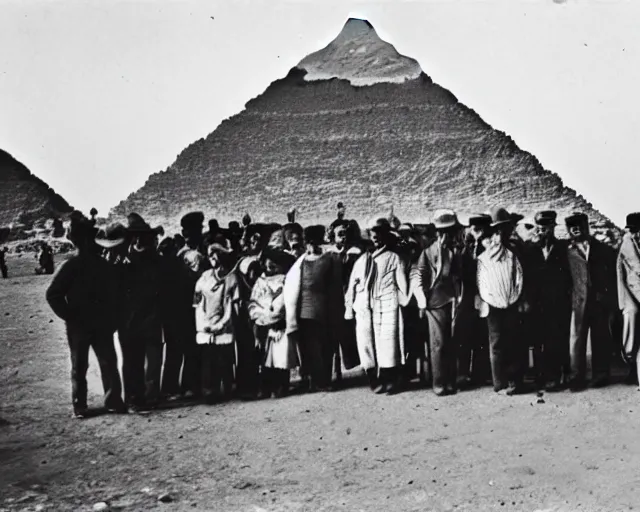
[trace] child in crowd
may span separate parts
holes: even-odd
[[[265,272],[257,280],[253,289],[249,306],[250,319],[254,322],[261,367],[260,378],[260,387],[258,398],[266,398],[270,396],[281,397],[286,396],[289,388],[290,369],[296,367],[298,363],[297,353],[295,345],[285,333],[286,321],[283,290],[286,273],[295,261],[295,257],[281,250],[268,248],[262,252],[261,262]]]

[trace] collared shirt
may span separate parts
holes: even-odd
[[[543,258],[544,256],[545,261],[548,260],[549,257],[555,245],[553,242],[552,244],[547,247],[548,246],[544,245],[542,247]]]
[[[590,243],[588,239],[582,242],[577,242],[576,241],[575,246],[587,262],[589,260],[590,248]]]

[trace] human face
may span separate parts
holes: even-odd
[[[221,267],[219,256],[215,249],[213,247],[209,247],[207,251],[208,258],[212,268],[217,269]]]
[[[371,241],[376,249],[378,249],[384,246],[385,245],[383,233],[373,228],[370,232],[370,237]]]
[[[256,233],[251,236],[249,243],[249,246],[252,251],[256,251],[260,250],[262,238],[260,234]]]
[[[551,240],[554,236],[555,232],[555,225],[538,225],[536,228],[536,233],[538,238],[543,242],[547,242]]]
[[[485,232],[485,228],[480,226],[472,225],[469,231],[472,236],[476,242],[477,241],[480,240],[483,236]]]
[[[346,245],[347,237],[347,231],[346,227],[343,226],[337,227],[334,232],[334,239],[336,247],[341,248],[342,248]]]
[[[627,228],[628,233],[629,233],[632,238],[636,243],[640,243],[640,229],[636,228]]]
[[[585,223],[581,223],[577,225],[573,225],[568,228],[569,236],[570,234],[571,239],[578,241],[582,241],[587,237],[588,233],[588,227],[583,224]]]
[[[302,241],[300,236],[299,233],[291,233],[291,234],[288,241],[290,249],[297,252],[301,250],[302,248]]]
[[[264,264],[264,269],[265,275],[270,276],[278,275],[283,273],[282,271],[282,267],[277,264],[272,260],[267,258]]]

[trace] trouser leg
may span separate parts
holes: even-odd
[[[594,304],[590,309],[591,345],[592,343],[592,376],[594,380],[604,379],[608,379],[610,375],[611,360],[612,352],[612,337],[609,311],[605,308],[598,304]]]
[[[587,320],[584,313],[573,311],[571,320],[570,343],[570,356],[571,380],[576,383],[583,383],[586,379],[586,355],[588,328]]]
[[[509,341],[509,310],[498,309],[491,306],[487,320],[490,348],[490,358],[494,390],[499,391],[508,387],[509,379],[508,371],[509,351],[507,345]]]
[[[203,386],[201,383],[201,374],[203,367],[201,364],[201,352],[204,345],[200,346],[196,343],[194,335],[189,335],[184,338],[185,343],[184,348],[184,364],[182,374],[181,389],[183,393],[191,392],[195,395],[199,395]]]
[[[184,353],[178,341],[175,339],[167,337],[166,342],[164,346],[165,350],[165,360],[162,375],[161,394],[167,396],[180,394],[180,373],[182,366],[184,357]]]
[[[118,408],[123,405],[122,394],[122,387],[118,365],[117,356],[114,345],[113,335],[108,333],[96,334],[92,346],[96,355],[100,368],[104,394],[104,403],[107,408]]]
[[[67,336],[70,350],[71,360],[72,401],[74,408],[82,409],[87,407],[87,387],[86,374],[88,369],[89,357],[90,340],[84,333],[77,329],[67,326]]]
[[[163,352],[163,347],[161,339],[157,337],[145,339],[145,354],[146,358],[145,379],[145,398],[147,402],[154,403],[158,402],[160,394],[160,381],[162,368]]]
[[[201,345],[201,364],[200,373],[202,390],[201,388],[202,395],[205,400],[210,401],[218,395],[220,390],[220,382],[219,377],[216,371],[216,360],[215,345],[211,344]]]
[[[453,389],[455,385],[455,373],[452,368],[456,361],[456,352],[453,345],[452,332],[452,313],[451,304],[441,308],[427,310],[427,316],[429,328],[430,346],[430,357],[432,364],[432,379],[434,392],[441,393],[446,389]]]

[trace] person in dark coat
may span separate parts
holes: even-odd
[[[78,254],[72,257],[61,266],[46,292],[46,299],[55,314],[65,321],[67,337],[71,354],[72,401],[75,418],[84,418],[87,413],[87,387],[86,374],[89,362],[89,349],[93,348],[100,367],[103,387],[105,408],[111,412],[127,412],[122,399],[122,390],[117,358],[114,346],[113,335],[117,327],[118,281],[113,267],[101,258],[94,240],[95,232],[90,220],[80,215],[73,215],[68,238],[77,248]]]
[[[475,300],[478,293],[477,282],[477,259],[485,249],[483,242],[487,237],[491,219],[490,215],[480,214],[469,218],[469,236],[462,251],[462,271],[463,295],[457,311],[454,326],[454,334],[458,351],[457,386],[462,390],[474,386],[483,385],[490,376],[487,323],[479,317],[478,311],[475,307]]]
[[[591,332],[592,362],[592,387],[600,387],[608,384],[610,376],[610,366],[612,350],[612,340],[610,321],[617,304],[616,275],[616,255],[613,249],[599,241],[590,235],[587,215],[579,212],[566,217],[565,222],[571,238],[568,251],[569,262],[573,284],[572,291],[572,312],[570,328],[571,381],[569,386],[573,392],[586,388],[586,348],[589,332]]]
[[[330,237],[333,241],[333,249],[331,253],[341,267],[342,283],[342,294],[339,298],[344,304],[344,295],[348,287],[350,275],[354,265],[363,252],[357,245],[357,239],[352,226],[348,221],[344,220],[334,224]],[[344,309],[340,309],[340,318],[344,325],[340,333],[340,337],[336,346],[336,352],[334,356],[334,365],[336,376],[336,386],[342,382],[342,364],[348,371],[360,365],[355,334],[355,320],[344,320]]]
[[[421,318],[427,318],[429,330],[429,348],[432,371],[433,390],[436,395],[443,396],[456,393],[457,389],[456,375],[457,353],[453,332],[454,314],[461,297],[462,286],[462,263],[460,251],[454,246],[454,239],[460,227],[455,211],[444,209],[436,211],[434,223],[438,233],[438,239],[422,252],[411,278],[411,287],[416,298]]]
[[[2,276],[3,280],[8,278],[8,270],[6,262],[6,255],[8,251],[7,247],[3,247],[0,251],[0,272]]]
[[[561,391],[563,382],[569,382],[569,334],[570,328],[572,281],[568,257],[568,243],[555,238],[556,211],[540,211],[535,216],[536,236],[537,240],[530,245],[529,252],[532,265],[531,276],[535,284],[536,290],[533,296],[528,331],[533,340],[534,362],[538,387],[545,386],[546,391]]]
[[[159,403],[163,352],[163,298],[166,291],[166,269],[155,248],[158,229],[153,229],[145,222],[134,221],[128,226],[128,231],[132,237],[130,263],[124,267],[122,297],[123,315],[122,319],[121,340],[123,355],[123,371],[125,391],[125,401],[135,410],[154,407]]]

